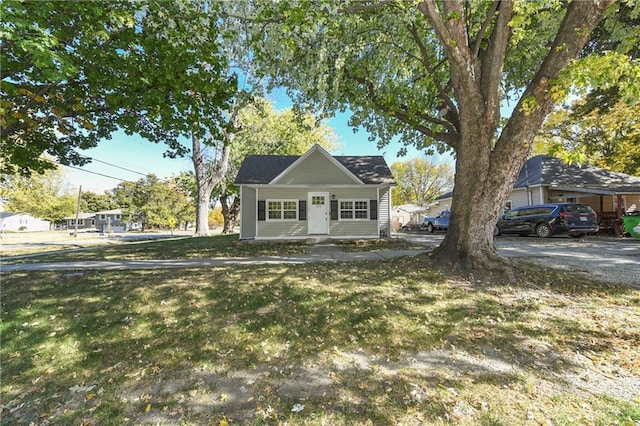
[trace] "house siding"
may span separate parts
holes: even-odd
[[[319,152],[313,152],[303,161],[276,182],[280,184],[312,185],[347,184],[354,184],[353,178],[340,169],[329,159]]]
[[[390,217],[391,210],[390,199],[390,188],[384,188],[379,191],[380,199],[378,205],[379,230],[386,236],[391,236],[392,231]]]
[[[511,203],[512,208],[522,207],[530,205],[529,200],[529,195],[528,191],[524,188],[520,189],[514,189],[511,193],[508,199]],[[535,202],[532,204],[539,204],[539,202]],[[537,190],[532,192],[537,193]],[[533,197],[533,194],[530,195]]]
[[[276,200],[307,200],[308,192],[328,192],[331,199],[334,195],[337,200],[377,200],[378,194],[377,188],[361,186],[347,188],[343,187],[338,188],[324,187],[320,189],[315,186],[313,187],[279,188],[267,187],[260,187],[258,191],[258,197],[250,199],[245,195],[247,188],[243,186],[243,205],[256,205],[257,201]],[[388,189],[386,189],[386,204],[378,201],[378,220],[330,220],[328,237],[373,237],[379,235],[379,223],[385,223],[385,226],[390,227],[389,220]],[[241,238],[256,238],[260,239],[279,238],[306,238],[308,234],[308,220],[300,220],[272,221],[266,220],[257,221],[254,214],[251,219],[253,224],[257,224],[258,230],[251,235],[241,230]],[[246,225],[244,213],[241,222],[241,227]]]
[[[251,207],[242,209],[240,219],[240,239],[252,239],[256,237],[256,232],[257,212],[256,208],[257,202],[257,191],[252,188],[243,186],[241,189],[241,205],[244,206]]]

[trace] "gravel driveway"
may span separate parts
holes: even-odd
[[[527,261],[545,266],[567,271],[580,272],[607,282],[626,285],[640,288],[640,239],[618,239],[611,237],[587,237],[578,239],[562,236],[557,236],[547,239],[542,239],[535,237],[497,237],[495,241],[496,248],[503,256],[521,258]],[[399,236],[418,243],[435,246],[439,244],[444,236],[441,232],[432,234],[400,234]]]

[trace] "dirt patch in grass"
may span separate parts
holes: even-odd
[[[297,425],[336,424],[633,424],[640,422],[640,329],[640,291],[522,266],[519,285],[471,282],[433,272],[423,261],[408,258],[382,262],[226,267],[204,269],[3,274],[2,291],[2,424],[261,424],[284,423]]]

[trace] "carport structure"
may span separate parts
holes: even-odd
[[[568,164],[560,159],[544,155],[538,155],[527,160],[523,166],[509,198],[504,209],[554,202],[576,202],[588,204],[598,213],[600,220],[600,225],[603,232],[615,232],[619,234],[622,215],[627,211],[634,208],[640,211],[640,177],[612,171],[593,166],[586,165]],[[452,192],[437,198],[441,205],[451,206]]]

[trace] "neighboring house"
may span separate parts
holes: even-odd
[[[423,219],[429,210],[429,206],[425,207],[411,204],[405,204],[407,205],[393,206],[392,211],[392,222],[394,226],[394,231],[406,225],[415,225],[417,226],[421,224]]]
[[[80,213],[78,223],[78,230],[91,231],[95,231],[103,233],[118,232],[124,232],[133,229],[139,228],[139,224],[131,223],[123,221],[122,209],[114,209],[92,213]],[[75,224],[76,216],[71,216],[65,217],[66,225],[69,230],[75,229]]]
[[[89,230],[94,231],[96,223],[95,218],[95,213],[82,213],[82,212],[78,215],[78,219],[77,230]],[[62,219],[66,222],[66,226],[68,230],[76,229],[76,215],[71,216],[67,216]]]
[[[127,224],[122,222],[122,210],[118,209],[112,209],[114,210],[101,211],[95,213],[95,228],[99,231],[103,233],[116,232],[123,232],[129,230]]]
[[[617,216],[634,205],[640,209],[640,177],[610,171],[592,166],[567,165],[563,160],[553,157],[542,155],[538,155],[526,161],[522,168],[504,210],[517,207],[554,202],[575,202],[589,204],[598,213],[602,216],[613,214]],[[438,198],[441,206],[451,206],[452,191]]]
[[[0,232],[11,231],[48,231],[50,228],[50,222],[39,218],[36,218],[30,215],[22,213],[4,212],[0,212]]]
[[[313,236],[324,236],[334,238],[374,238],[391,235],[391,188],[395,183],[390,170],[382,156],[333,156],[319,145],[315,145],[302,156],[284,155],[252,155],[245,157],[235,182],[240,188],[240,239],[303,239]]]

